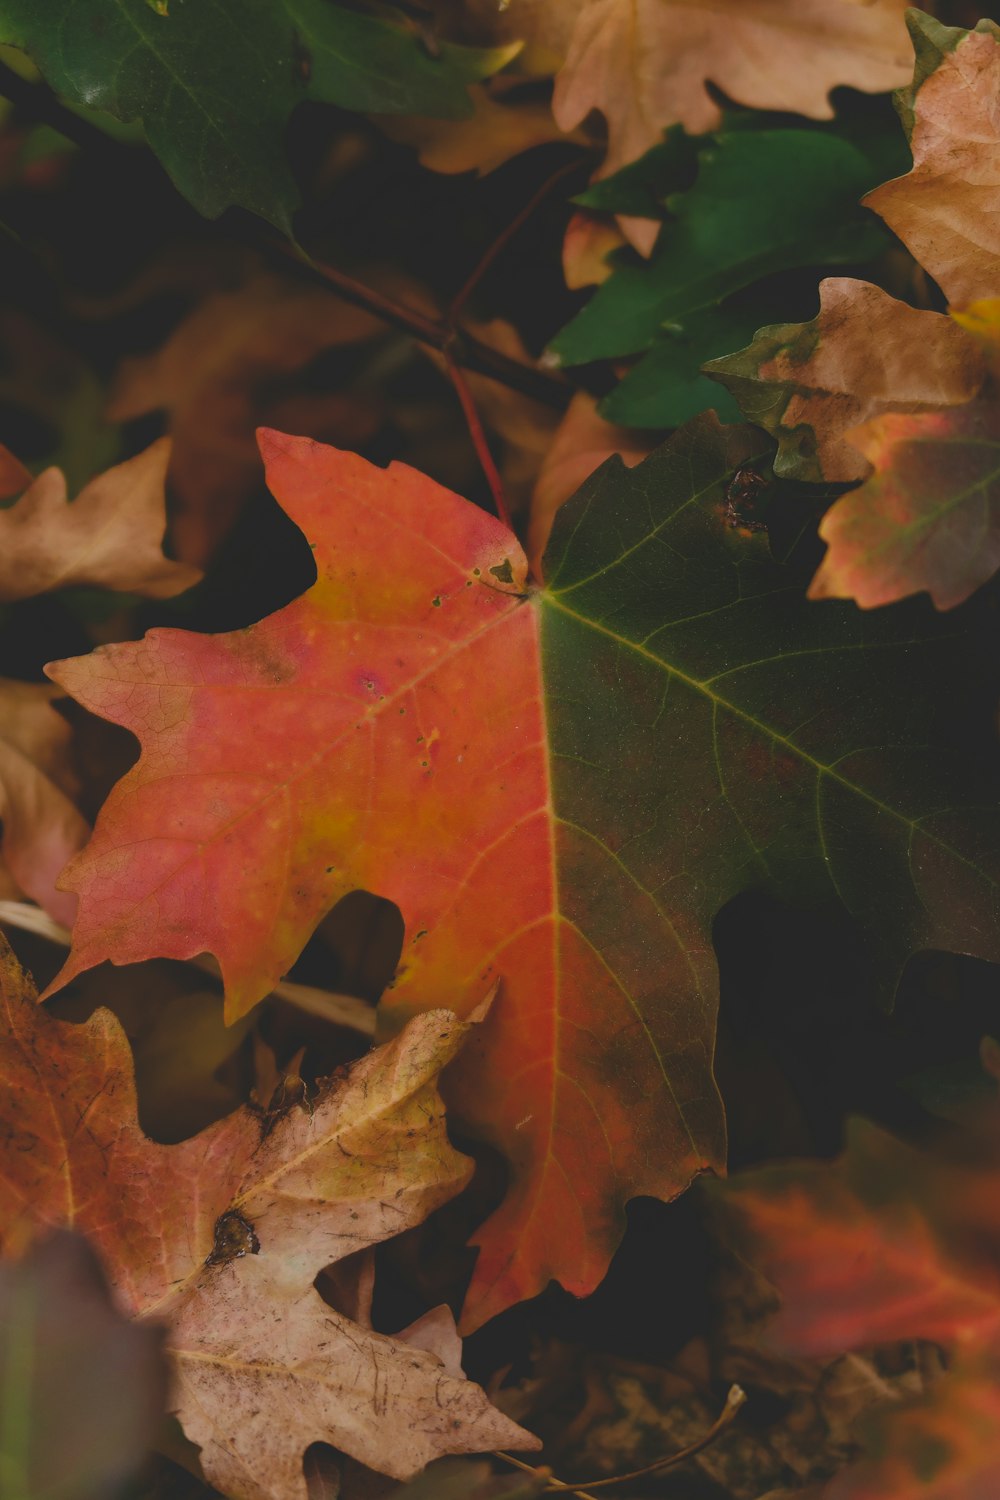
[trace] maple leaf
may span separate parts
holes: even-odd
[[[851,482],[871,473],[871,463],[847,435],[849,430],[885,412],[912,412],[959,405],[974,398],[987,373],[980,350],[947,315],[909,307],[874,285],[848,278],[828,278],[819,285],[820,313],[811,322],[761,327],[750,346],[701,367],[731,391],[745,414],[778,440],[775,473],[809,482]]]
[[[564,65],[556,78],[553,112],[563,130],[572,130],[595,108],[607,118],[609,139],[605,170],[610,172],[642,155],[668,126],[678,121],[694,134],[715,129],[722,112],[706,86],[710,81],[736,102],[761,109],[780,109],[819,119],[833,117],[828,93],[840,84],[875,93],[907,82],[909,61],[903,18],[907,0],[717,0],[695,6],[675,0],[587,0],[579,6]],[[551,5],[567,10],[566,0],[551,0]]]
[[[310,1442],[323,1440],[396,1479],[408,1477],[439,1453],[536,1446],[535,1440],[492,1408],[479,1387],[446,1373],[435,1356],[361,1328],[323,1303],[312,1282],[326,1265],[419,1223],[467,1181],[472,1165],[449,1145],[435,1080],[469,1029],[443,1010],[422,1015],[393,1042],[362,1059],[341,1078],[320,1081],[314,1100],[275,1116],[241,1109],[185,1142],[164,1147],[145,1138],[138,1128],[131,1056],[123,1030],[108,1010],[79,1026],[55,1022],[40,1007],[5,944],[0,959],[0,1065],[5,1083],[0,1111],[5,1138],[19,1143],[5,1158],[0,1238],[8,1252],[45,1226],[75,1226],[99,1249],[111,1283],[135,1318],[168,1321],[175,1410],[210,1482],[236,1500],[306,1500],[301,1455]]]
[[[94,1500],[119,1491],[146,1457],[166,1408],[167,1384],[160,1329],[131,1323],[113,1303],[98,1258],[80,1236],[64,1231],[49,1234],[18,1261],[0,1264],[0,1400],[6,1418],[0,1430],[0,1464],[4,1493],[21,1500],[58,1495],[63,1500]]]
[[[161,550],[166,523],[165,479],[170,450],[169,442],[161,439],[143,452],[91,480],[69,505],[65,477],[58,468],[49,468],[31,482],[16,504],[0,512],[0,601],[15,601],[63,587],[89,585],[156,598],[171,597],[193,586],[202,576],[198,569],[167,559]]]
[[[717,994],[710,930],[720,906],[750,885],[800,901],[842,900],[867,930],[873,960],[889,990],[912,947],[968,948],[997,958],[992,841],[983,831],[1000,786],[993,727],[994,683],[976,679],[958,636],[928,610],[879,616],[805,602],[800,573],[774,563],[764,538],[732,530],[725,496],[737,473],[767,462],[766,439],[704,417],[631,471],[612,459],[556,517],[543,590],[527,587],[525,556],[502,524],[401,464],[385,470],[301,438],[262,434],[270,486],[312,545],[318,582],[297,601],[250,629],[212,638],[169,629],[53,667],[50,674],[92,710],[133,729],[143,755],[104,805],[92,841],[64,878],[81,899],[72,952],[58,983],[98,962],[216,953],[233,1017],[255,1004],[293,962],[321,914],[358,886],[395,900],[405,918],[404,954],[387,1007],[396,1019],[446,996],[465,1012],[502,977],[501,997],[448,1084],[463,1119],[508,1154],[512,1187],[483,1229],[467,1320],[477,1321],[558,1279],[579,1294],[599,1281],[624,1227],[624,1202],[634,1194],[676,1195],[698,1169],[722,1162],[722,1114],[711,1071]],[[916,744],[924,770],[917,799],[907,775]],[[939,680],[955,712],[939,714],[933,688]],[[920,691],[903,686],[919,660]]]
[[[62,694],[50,686],[0,679],[0,711],[3,727],[0,737],[0,857],[3,863],[0,872],[10,883],[5,896],[28,895],[64,926],[71,926],[77,908],[76,898],[56,888],[56,880],[66,863],[85,844],[90,828],[72,800],[79,789],[71,759],[71,727],[52,705]]]
[[[777,1285],[783,1304],[766,1337],[770,1346],[783,1353],[809,1356],[842,1352],[905,1339],[928,1339],[953,1351],[948,1370],[921,1398],[869,1414],[869,1457],[836,1477],[824,1492],[824,1500],[970,1500],[993,1494],[1000,1479],[997,1378],[1000,1373],[1000,1218],[996,1210],[1000,1149],[1000,1117],[994,1104],[971,1128],[958,1132],[934,1152],[916,1150],[866,1122],[851,1122],[845,1154],[835,1165],[804,1162],[764,1168],[735,1178],[721,1192],[752,1240],[753,1253]]]

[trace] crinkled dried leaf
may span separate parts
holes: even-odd
[[[78,902],[69,892],[56,890],[56,881],[71,857],[85,844],[90,828],[72,800],[78,789],[70,753],[72,729],[52,705],[63,694],[47,685],[0,679],[0,867],[0,876],[6,875],[11,882],[4,895],[27,895],[59,922],[71,926]]]
[[[165,478],[170,451],[169,441],[161,439],[143,452],[91,480],[71,504],[68,500],[66,481],[61,471],[52,467],[37,477],[14,505],[0,512],[0,601],[14,601],[64,587],[88,585],[155,598],[172,597],[200,580],[200,570],[166,558],[161,550],[166,524]]]
[[[1000,404],[985,399],[942,411],[912,414],[888,412],[846,434],[874,471],[866,482],[837,501],[822,520],[819,533],[829,547],[810,587],[810,598],[852,598],[864,609],[886,604],[926,589],[938,609],[950,609],[993,576],[1000,564]]]
[[[396,1018],[433,1004],[443,989],[466,1011],[503,979],[492,1014],[448,1081],[464,1121],[509,1155],[510,1192],[476,1237],[481,1249],[467,1317],[477,1321],[558,1279],[582,1294],[601,1277],[624,1228],[624,1200],[640,1192],[669,1197],[722,1154],[721,1111],[711,1074],[716,996],[711,927],[723,904],[750,886],[796,901],[843,902],[865,928],[873,964],[888,989],[913,948],[960,947],[996,959],[994,809],[1000,801],[994,678],[953,625],[920,608],[875,616],[803,599],[803,567],[776,564],[763,537],[734,530],[727,498],[738,471],[766,466],[769,446],[759,434],[700,419],[631,471],[612,458],[559,513],[545,563],[546,589],[527,588],[521,549],[499,522],[401,464],[385,471],[303,439],[264,434],[270,483],[313,547],[318,582],[297,601],[250,629],[215,638],[165,630],[52,669],[93,710],[132,728],[144,742],[141,759],[104,805],[94,839],[66,877],[82,901],[64,979],[102,960],[217,953],[234,1016],[253,1004],[293,962],[320,916],[354,887],[396,901],[405,922],[403,957],[386,1009]],[[956,710],[940,714],[938,688]]]
[[[551,0],[550,5],[576,17],[565,63],[557,78],[553,106],[558,124],[569,131],[595,109],[602,111],[608,122],[609,144],[605,170],[612,171],[642,155],[676,121],[695,134],[718,126],[722,112],[706,86],[712,83],[736,102],[757,108],[786,110],[813,118],[832,118],[829,91],[842,84],[873,93],[903,85],[910,77],[910,56],[903,19],[907,0],[718,0],[693,5],[680,0]]]
[[[775,473],[810,482],[851,482],[871,473],[870,463],[845,435],[851,429],[887,411],[914,412],[959,405],[974,398],[985,377],[984,361],[974,342],[943,314],[911,308],[875,286],[848,278],[828,278],[820,284],[820,312],[812,322],[761,327],[750,347],[707,363],[703,368],[732,393],[746,417],[767,430],[778,442]]]
[[[323,1303],[311,1283],[326,1265],[415,1225],[466,1182],[471,1164],[448,1143],[436,1078],[469,1029],[445,1011],[431,1011],[337,1079],[320,1081],[315,1098],[274,1118],[242,1109],[185,1142],[161,1147],[144,1137],[138,1127],[130,1051],[120,1024],[105,1010],[78,1027],[54,1021],[40,1008],[8,950],[2,959],[0,1136],[6,1143],[0,1237],[9,1250],[50,1224],[78,1227],[100,1250],[112,1284],[136,1317],[168,1320],[175,1410],[210,1482],[237,1500],[306,1500],[301,1455],[312,1441],[327,1441],[381,1472],[403,1479],[439,1454],[532,1445],[533,1440],[492,1408],[480,1388],[447,1374],[436,1357],[359,1327]]]
[[[167,1373],[159,1328],[132,1323],[113,1302],[99,1262],[83,1237],[61,1230],[47,1235],[20,1259],[0,1265],[0,1408],[5,1416],[0,1428],[0,1487],[11,1500],[105,1500],[131,1478],[152,1443],[166,1407]]]
[[[912,121],[910,140],[914,163],[912,171],[873,190],[863,201],[883,218],[942,289],[950,303],[959,305],[996,294],[1000,239],[1000,29],[992,21],[981,21],[973,33],[945,27],[916,11],[910,11],[909,22],[918,54],[915,84],[906,96]],[[934,45],[930,60],[925,53]]]

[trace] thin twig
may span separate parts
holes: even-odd
[[[301,278],[320,282],[347,301],[364,309],[422,343],[443,353],[449,344],[454,344],[454,359],[464,368],[492,379],[555,410],[565,411],[574,391],[564,379],[552,375],[539,367],[516,360],[465,333],[455,345],[454,332],[446,321],[433,321],[417,311],[386,297],[339,269],[310,256],[298,246],[276,240],[268,234],[254,237],[253,244],[270,262],[295,265]]]
[[[371,312],[374,316],[440,351],[453,336],[449,323],[431,321],[415,310],[394,302],[344,272],[311,259],[299,246],[277,241],[267,227],[248,218],[243,229],[232,219],[226,221],[226,233],[262,254],[269,263],[294,268],[298,276],[335,289],[342,298]],[[44,122],[80,147],[120,161],[125,154],[143,148],[123,145],[63,104],[45,82],[28,82],[6,64],[0,61],[0,95],[12,102],[28,121]],[[465,337],[455,354],[456,362],[560,411],[567,407],[573,392],[565,381],[535,366],[527,366],[470,337]]]
[[[575,161],[563,165],[546,179],[519,212],[489,246],[449,306],[447,318],[453,337],[442,349],[447,371],[460,402],[472,443],[491,491],[498,517],[513,530],[510,512],[501,476],[492,455],[471,389],[460,367],[456,352],[463,346],[459,323],[466,303],[486,273],[559,182],[570,172],[578,169],[579,163]]]
[[[730,1424],[747,1399],[746,1394],[737,1383],[729,1389],[726,1402],[719,1416],[702,1437],[675,1453],[641,1468],[617,1475],[584,1481],[580,1484],[564,1482],[552,1476],[546,1489],[550,1492],[569,1492],[587,1499],[591,1490],[634,1481],[678,1464],[696,1455],[712,1444]],[[534,1472],[530,1465],[504,1452],[496,1451],[495,1456],[519,1468]]]
[[[564,164],[550,175],[498,236],[491,244],[451,303],[448,312],[449,321],[453,327],[457,327],[467,301],[487,271],[563,178],[580,168],[580,160],[575,160]]]
[[[572,1493],[578,1495],[583,1500],[594,1500],[594,1497],[588,1496],[586,1491],[564,1483],[556,1478],[546,1466],[535,1467],[503,1451],[495,1450],[493,1455],[522,1471],[534,1476],[541,1476],[548,1472],[548,1479],[543,1493],[553,1490]]]
[[[468,431],[480,464],[489,485],[498,517],[510,530],[514,528],[501,477],[495,463],[466,377],[456,360],[450,346],[446,346],[443,353],[448,374],[460,402]]]
[[[271,991],[272,995],[289,1003],[306,1012],[369,1037],[374,1036],[376,1020],[374,1009],[356,997],[282,980]],[[71,946],[71,933],[39,908],[29,903],[1,900],[0,905],[0,923],[33,933],[63,947]],[[201,954],[185,961],[216,979],[221,979],[218,962],[209,954]]]

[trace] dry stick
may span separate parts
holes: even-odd
[[[456,329],[466,302],[489,268],[563,178],[579,168],[581,160],[574,160],[558,168],[543,182],[530,199],[488,248],[450,305],[448,313],[448,322]]]
[[[491,491],[498,516],[510,530],[514,529],[502,481],[482,425],[471,389],[460,367],[455,351],[461,348],[459,322],[466,303],[485,274],[558,183],[570,172],[576,170],[579,164],[575,161],[562,166],[549,176],[487,249],[449,306],[447,321],[454,337],[444,346],[443,352],[447,371],[460,402],[472,443]]]
[[[572,1493],[586,1498],[591,1490],[636,1480],[680,1463],[696,1455],[712,1444],[730,1424],[747,1399],[745,1391],[735,1383],[729,1390],[726,1402],[720,1415],[704,1435],[676,1453],[638,1469],[614,1476],[585,1481],[580,1485],[564,1482],[552,1475],[545,1492]],[[494,1455],[518,1468],[532,1473],[536,1472],[531,1466],[498,1449]]]
[[[285,1000],[306,1012],[370,1037],[374,1035],[376,1018],[374,1009],[356,997],[282,980],[270,992],[273,996]],[[0,923],[33,933],[63,947],[70,947],[71,933],[39,908],[29,903],[0,900]],[[221,978],[218,964],[210,955],[202,954],[187,960],[193,966],[217,979]]]
[[[449,345],[443,351],[447,372],[460,402],[468,431],[479,462],[489,485],[498,516],[508,529],[513,530],[513,524],[501,477],[494,461],[469,384]]]

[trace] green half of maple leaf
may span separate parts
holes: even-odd
[[[794,903],[842,903],[860,922],[887,990],[913,949],[955,948],[1000,960],[996,917],[1000,764],[995,738],[996,671],[971,654],[959,615],[944,621],[919,604],[865,615],[850,604],[806,602],[807,568],[774,562],[765,537],[736,526],[748,471],[766,476],[769,439],[701,417],[635,469],[610,460],[559,514],[546,560],[547,587],[528,586],[523,552],[500,523],[403,465],[384,470],[307,440],[264,434],[270,486],[313,546],[318,581],[302,598],[247,630],[213,638],[170,629],[54,667],[51,674],[88,707],[136,732],[143,754],[103,807],[91,843],[65,877],[81,904],[64,980],[92,964],[212,951],[220,958],[231,1016],[247,1010],[294,961],[321,914],[358,886],[396,901],[406,923],[402,958],[385,1011],[395,1019],[443,1003],[467,1013],[501,980],[490,1016],[451,1077],[451,1101],[469,1126],[504,1151],[512,1167],[508,1197],[483,1228],[469,1318],[473,1323],[558,1279],[580,1295],[598,1282],[623,1231],[625,1201],[639,1192],[669,1197],[724,1156],[722,1110],[712,1077],[717,985],[711,927],[722,905],[743,891],[760,888]]]

